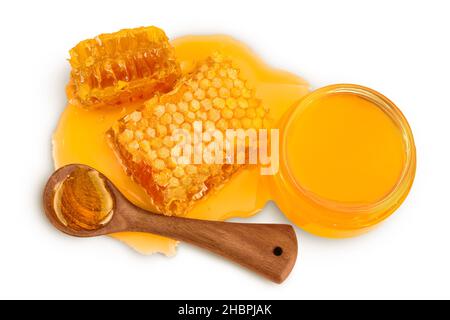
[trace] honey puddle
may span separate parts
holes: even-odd
[[[110,108],[94,110],[88,110],[69,104],[63,112],[53,138],[53,157],[56,168],[73,163],[82,163],[97,169],[108,177],[131,202],[145,209],[154,211],[149,197],[144,190],[127,176],[108,143],[105,134],[116,121],[136,109],[141,104],[131,104],[118,108]],[[183,73],[191,71],[197,61],[205,59],[216,51],[231,58],[239,67],[245,78],[255,84],[256,95],[270,109],[269,114],[272,123],[277,123],[288,108],[308,93],[309,87],[304,80],[292,74],[270,68],[242,43],[227,36],[216,35],[212,36],[188,36],[175,39],[172,43],[176,51],[177,58],[180,62]],[[214,220],[223,220],[233,217],[248,217],[260,211],[270,198],[268,182],[260,176],[259,168],[242,169],[220,190],[209,195],[195,204],[194,208],[187,213],[186,217]],[[159,252],[169,255],[175,254],[176,241],[155,235],[128,232],[112,235],[144,255]]]

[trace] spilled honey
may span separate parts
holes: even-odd
[[[63,225],[73,230],[97,230],[109,222],[113,214],[114,201],[103,180],[97,171],[85,168],[77,168],[71,172],[68,176],[55,187],[55,193],[53,206],[56,216]]]
[[[105,133],[112,127],[114,123],[139,107],[139,104],[127,104],[120,107],[104,109],[88,110],[69,104],[64,110],[53,138],[53,155],[56,168],[72,163],[82,163],[97,169],[105,174],[131,202],[148,210],[155,210],[147,193],[126,174],[108,143]],[[275,70],[266,65],[249,49],[245,45],[230,37],[219,35],[215,36],[187,36],[172,41],[177,59],[180,63],[183,74],[189,74],[198,62],[218,52],[232,59],[239,67],[244,77],[254,84],[256,97],[269,107],[269,119],[274,126],[286,111],[308,93],[309,87],[306,82],[294,75],[286,72]],[[234,217],[248,217],[260,211],[267,201],[271,199],[268,186],[269,180],[261,177],[258,168],[240,169],[220,190],[199,201],[195,205],[186,215],[188,217],[213,220],[222,220]],[[116,238],[123,241],[141,253],[161,252],[171,256],[175,251],[176,242],[156,235],[129,232],[112,235]]]

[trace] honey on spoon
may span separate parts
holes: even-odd
[[[55,186],[53,206],[54,212],[61,223],[68,228],[74,230],[95,230],[99,229],[108,223],[111,219],[113,215],[114,200],[103,181],[98,172],[93,170],[88,170],[83,167],[77,167],[67,177]]]

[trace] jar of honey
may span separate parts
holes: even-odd
[[[272,197],[284,214],[299,227],[318,235],[330,237],[345,237],[357,235],[369,230],[387,217],[397,209],[406,197],[413,183],[416,165],[416,156],[413,136],[405,117],[391,101],[379,93],[366,87],[348,84],[339,84],[325,87],[312,92],[291,108],[282,119],[279,125],[280,131],[280,170],[275,176],[269,177]]]

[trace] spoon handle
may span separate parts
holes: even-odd
[[[277,283],[281,283],[287,278],[295,263],[297,255],[297,238],[292,226],[281,224],[253,224],[210,221],[165,216],[149,212],[133,206],[124,210],[121,214],[126,219],[127,231],[147,232],[164,236],[195,245],[215,253],[248,268],[260,274]]]

